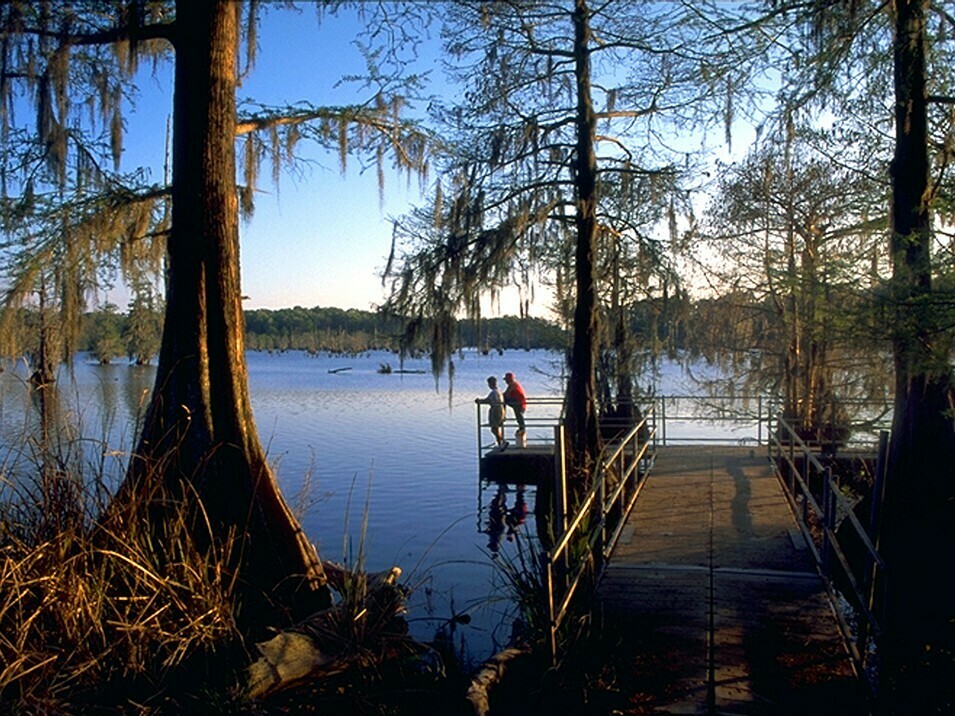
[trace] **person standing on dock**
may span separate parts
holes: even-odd
[[[508,443],[504,439],[505,404],[503,395],[497,385],[497,380],[495,376],[488,376],[487,381],[490,391],[486,397],[475,399],[475,403],[489,404],[488,417],[488,421],[489,427],[496,440],[498,446],[502,448],[506,448]]]
[[[504,375],[504,380],[507,385],[504,395],[505,404],[513,409],[518,424],[518,428],[515,435],[519,444],[526,445],[526,441],[525,414],[527,403],[526,395],[521,385],[515,378],[514,373],[508,372]]]

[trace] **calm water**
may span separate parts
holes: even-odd
[[[252,402],[259,431],[288,502],[301,509],[303,526],[325,559],[353,562],[362,554],[371,572],[399,565],[414,593],[409,617],[415,634],[426,639],[453,613],[469,612],[472,624],[459,628],[456,637],[472,657],[483,658],[509,638],[511,608],[504,598],[495,553],[514,554],[517,533],[533,531],[534,491],[479,484],[475,397],[486,395],[486,376],[514,372],[531,398],[561,395],[560,355],[542,351],[516,351],[485,355],[472,351],[456,357],[453,387],[445,376],[435,383],[427,360],[406,360],[404,369],[424,372],[382,374],[377,371],[383,362],[399,369],[398,357],[381,351],[350,357],[325,355],[248,353]],[[97,459],[105,442],[107,467],[120,476],[140,412],[155,375],[155,367],[99,366],[79,357],[72,381],[66,373],[59,381],[65,425],[78,426],[91,459]],[[24,386],[24,369],[20,366],[0,374],[0,434],[8,445],[31,429],[32,414]],[[657,392],[682,392],[688,390],[678,366],[670,366],[656,376]],[[0,468],[14,461],[0,452]],[[510,419],[506,430],[510,436],[515,426]],[[480,439],[491,440],[486,430]]]

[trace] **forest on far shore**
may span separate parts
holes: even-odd
[[[358,353],[369,350],[399,351],[403,334],[404,320],[369,310],[295,306],[291,308],[250,310],[245,312],[247,349],[259,351],[303,350],[309,352]],[[83,315],[78,349],[91,354],[102,363],[110,363],[125,359],[142,364],[151,362],[158,353],[161,339],[162,313],[157,308],[145,316],[139,310],[120,313],[114,305],[108,304]],[[504,316],[480,320],[463,319],[457,322],[457,345],[464,347],[480,347],[487,350],[528,349],[564,350],[567,346],[568,332],[557,323],[539,318]],[[29,309],[21,309],[19,323],[26,337],[30,335],[29,327],[37,319]],[[427,351],[425,341],[421,340],[409,347],[414,352]],[[31,346],[27,338],[25,353],[29,354]]]
[[[407,320],[373,311],[327,307],[297,307],[280,309],[257,309],[246,311],[246,348],[253,350],[303,350],[311,352],[334,352],[355,353],[374,349],[399,350]],[[543,348],[557,350],[565,348],[567,344],[566,331],[555,322],[537,318],[523,318],[515,316],[505,316],[477,321],[464,319],[457,321],[456,332],[458,346],[476,346],[490,350]],[[424,340],[419,340],[407,347],[414,352],[426,351],[428,346]]]
[[[739,291],[713,298],[695,298],[681,291],[632,303],[626,317],[635,350],[646,356],[675,355],[679,352],[725,365],[727,375],[751,392],[773,392],[778,389],[773,380],[785,341],[785,329],[779,322],[773,302],[753,291]],[[299,307],[245,310],[245,342],[247,350],[264,351],[300,350],[315,353],[359,353],[370,350],[401,351],[406,320],[378,311],[317,306],[309,308]],[[879,312],[868,308],[859,296],[843,295],[840,300],[841,316],[828,315],[828,336],[839,344],[830,351],[829,360],[839,379],[840,393],[847,398],[889,401],[888,343],[880,332]],[[162,307],[159,303],[148,311],[132,304],[126,314],[109,304],[83,315],[78,348],[105,364],[125,360],[142,364],[154,362],[161,341]],[[559,321],[511,315],[477,320],[464,318],[455,322],[453,344],[455,349],[477,347],[486,351],[543,349],[567,352],[572,332]],[[31,309],[22,309],[17,323],[24,334],[27,357],[31,348],[30,325],[39,319]],[[410,354],[430,354],[427,325],[405,348]],[[761,358],[755,365],[751,359],[755,350]],[[873,349],[880,359],[872,361]]]

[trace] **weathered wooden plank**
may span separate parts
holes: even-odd
[[[707,651],[707,574],[706,570],[645,567],[637,570],[609,569],[601,583],[603,630],[604,639],[617,638],[618,644],[608,644],[614,654],[615,680],[619,688],[625,688],[641,703],[665,704],[671,707],[693,705],[693,709],[680,712],[696,714],[695,705],[705,703],[708,670]]]
[[[866,713],[866,705],[846,652],[822,582],[813,567],[776,478],[766,457],[749,449],[699,446],[663,449],[628,521],[625,539],[618,544],[597,592],[604,629],[620,635],[619,683],[629,690],[630,701],[653,713],[709,713],[760,714],[830,713],[835,703],[843,714]]]

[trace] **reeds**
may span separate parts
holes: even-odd
[[[236,636],[232,616],[231,584],[224,578],[227,554],[197,550],[184,519],[172,521],[160,545],[150,534],[145,508],[123,524],[142,527],[120,531],[97,525],[96,514],[102,508],[99,482],[71,471],[77,464],[47,456],[31,470],[20,455],[9,453],[0,470],[0,703],[23,713],[73,711],[77,702],[112,698],[110,691],[129,693],[131,683],[157,682],[191,655]]]
[[[519,616],[515,619],[507,646],[521,646],[535,652],[545,653],[549,651],[550,631],[552,627],[552,608],[558,608],[562,600],[566,597],[574,579],[578,577],[584,581],[574,589],[575,597],[570,601],[567,612],[554,633],[560,654],[569,650],[582,638],[590,620],[590,604],[588,596],[593,588],[594,562],[592,538],[593,523],[590,516],[584,518],[580,531],[568,546],[562,558],[553,559],[551,565],[551,584],[547,578],[547,561],[551,559],[543,544],[552,545],[558,540],[552,532],[552,524],[539,525],[547,530],[542,538],[518,533],[514,542],[513,554],[498,553],[492,561],[493,567],[501,579],[505,594],[517,608]]]
[[[112,503],[117,464],[108,475],[105,456],[123,457],[105,443],[85,439],[76,423],[63,430],[48,424],[39,432],[28,418],[19,439],[4,433],[0,453],[0,713],[46,714],[108,712],[149,714],[190,712],[182,703],[200,703],[205,713],[265,713],[263,704],[251,702],[243,678],[251,657],[234,621],[237,589],[233,581],[241,534],[214,532],[198,497],[187,483],[165,492],[162,480],[143,479],[154,491]],[[364,572],[368,503],[357,550],[345,549],[346,568],[325,565],[338,602],[300,626],[337,662],[324,676],[338,676],[334,683],[307,685],[309,699],[340,700],[340,690],[402,691],[406,670],[417,671],[421,648],[408,635],[404,615],[407,590],[397,582],[400,569],[372,576]],[[401,675],[384,679],[381,671],[385,664],[395,664]]]

